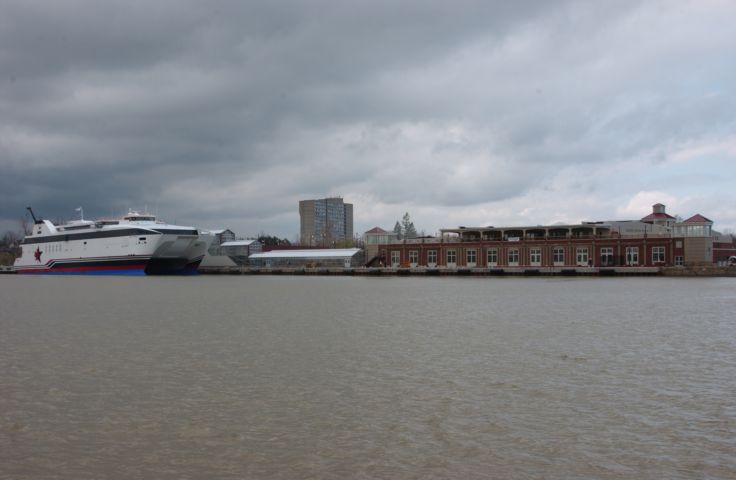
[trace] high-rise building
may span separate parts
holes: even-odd
[[[300,241],[302,245],[315,246],[333,246],[340,241],[351,240],[353,235],[353,205],[345,203],[342,198],[335,197],[326,199],[304,200],[299,202],[300,222]]]

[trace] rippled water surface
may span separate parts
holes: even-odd
[[[451,478],[568,479],[609,478],[736,479],[736,279],[611,278],[395,278],[295,277],[95,278],[0,276],[0,479],[176,478],[357,479]]]

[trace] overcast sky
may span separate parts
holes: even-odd
[[[408,210],[419,231],[462,225],[524,225],[639,218],[649,213],[654,202],[666,203],[668,212],[686,217],[699,212],[715,221],[717,229],[736,229],[736,7],[733,0],[493,1],[208,1],[0,0],[0,227],[16,229],[27,205],[46,218],[73,218],[79,205],[90,218],[122,214],[131,208],[156,212],[165,220],[205,228],[229,228],[243,237],[265,232],[294,240],[299,230],[298,200],[338,195],[354,205],[356,233],[378,226],[388,229]]]

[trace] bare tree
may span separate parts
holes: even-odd
[[[14,245],[20,241],[20,237],[17,232],[11,231],[7,231],[3,236],[1,241],[3,246],[9,247]]]
[[[21,236],[26,236],[32,233],[33,224],[27,213],[25,216],[19,219],[19,225]]]

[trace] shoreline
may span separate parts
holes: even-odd
[[[633,276],[703,277],[736,277],[736,267],[697,266],[692,267],[546,267],[466,268],[428,268],[424,267],[410,268],[372,267],[340,268],[316,267],[311,268],[301,267],[215,267],[201,268],[198,273],[206,275],[283,275],[342,276],[417,276],[421,277],[432,276],[465,276],[488,277],[511,276],[598,276],[602,277]]]
[[[550,267],[537,268],[529,267],[483,268],[428,268],[424,267],[410,268],[372,267],[341,268],[315,267],[310,268],[276,267],[212,267],[200,268],[198,273],[204,275],[282,275],[305,276],[380,276],[453,277],[457,276],[490,277],[521,276],[525,277],[542,276],[556,276],[641,277],[736,277],[736,266],[727,267],[707,266],[695,266],[691,267]],[[0,275],[14,275],[17,273],[11,268],[0,268]]]

